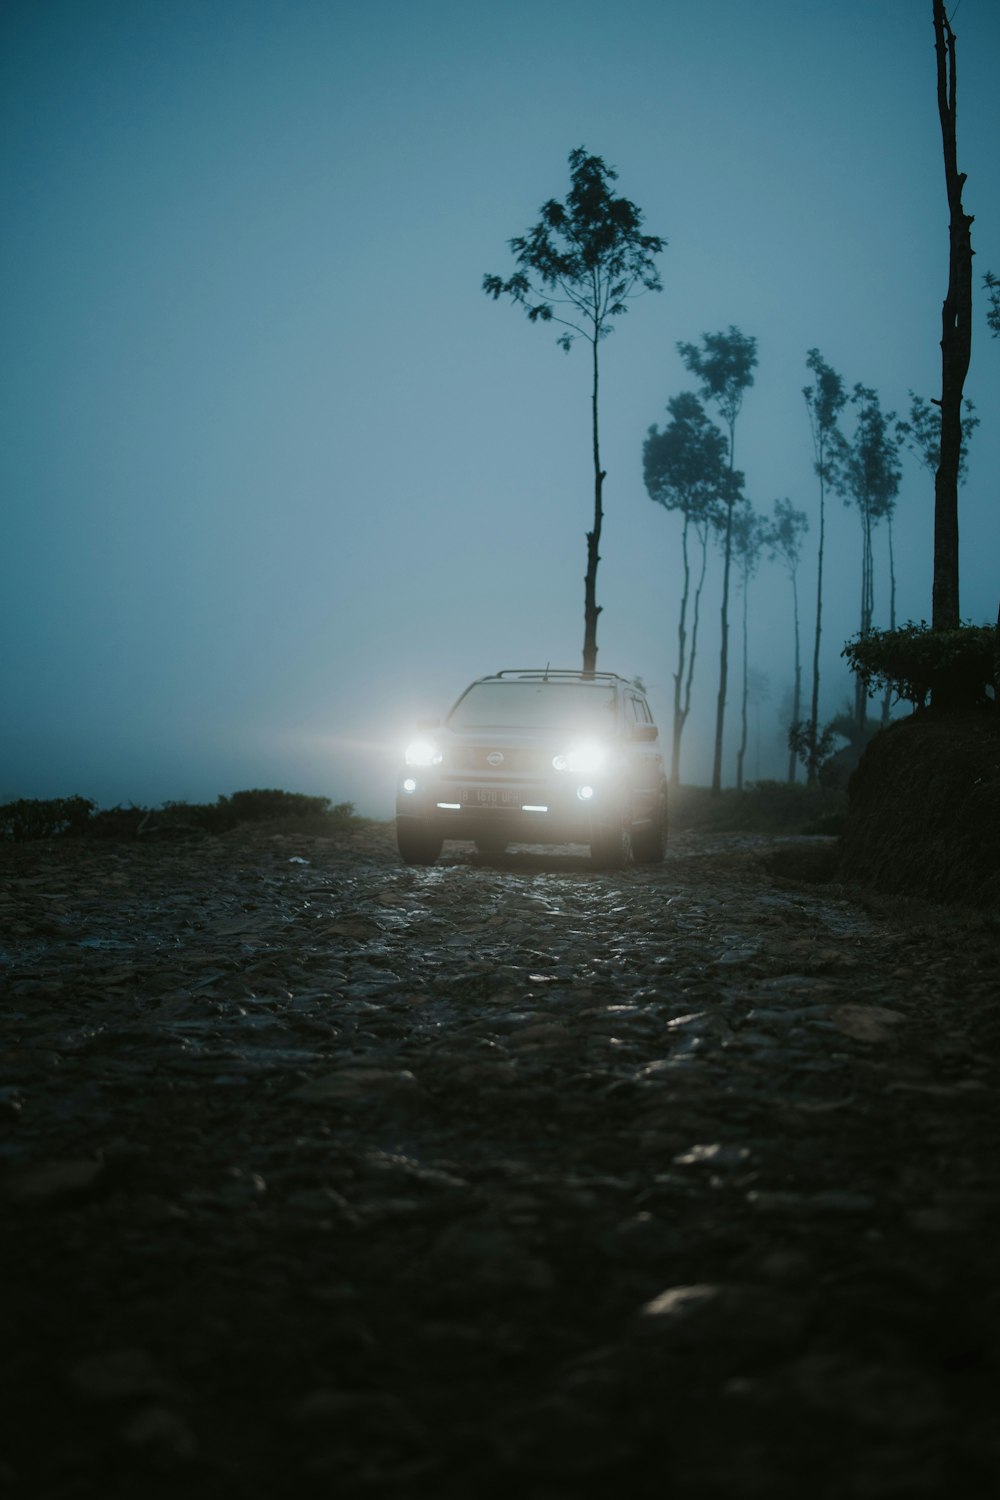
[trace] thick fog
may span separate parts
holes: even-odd
[[[651,502],[642,483],[642,440],[675,394],[694,387],[675,345],[733,325],[757,339],[759,363],[736,430],[736,462],[759,512],[785,496],[811,517],[799,578],[804,661],[812,656],[818,492],[803,391],[814,346],[846,381],[875,387],[885,409],[906,413],[909,391],[940,392],[940,310],[948,275],[948,216],[937,111],[931,0],[770,0],[507,3],[279,0],[9,1],[0,12],[3,208],[2,540],[4,561],[0,799],[84,794],[102,803],[202,800],[256,785],[321,794],[388,817],[398,750],[418,714],[442,712],[471,678],[506,666],[580,665],[586,537],[593,506],[588,351],[560,352],[555,332],[482,295],[483,273],[511,274],[509,242],[569,189],[568,152],[581,144],[618,169],[617,191],[642,207],[645,230],[669,241],[659,261],[664,290],[636,300],[600,349],[605,523],[598,580],[600,668],[643,677],[668,738],[680,574],[680,520]],[[993,0],[962,0],[958,9],[958,153],[976,253],[974,348],[966,390],[981,418],[960,503],[962,616],[979,623],[997,616],[1000,343],[987,329],[982,272],[999,269],[1000,12]],[[765,562],[750,587],[749,661],[758,685],[745,772],[752,779],[786,773],[781,717],[792,682],[792,595],[786,574]],[[836,713],[852,688],[840,651],[860,619],[861,531],[857,515],[830,497],[820,718]],[[933,478],[908,457],[894,517],[898,620],[930,618]],[[719,552],[706,585],[692,717],[684,738],[683,780],[710,780],[719,640]],[[733,596],[725,782],[735,778],[741,658],[739,593]],[[884,527],[876,536],[875,623],[889,623]]]

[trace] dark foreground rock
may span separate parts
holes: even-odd
[[[457,851],[429,870],[402,867],[384,830],[340,840],[233,835],[187,847],[56,843],[2,848],[4,959],[2,1115],[3,1425],[0,1476],[13,1496],[47,1497],[501,1497],[830,1497],[838,1500],[993,1495],[997,1465],[997,1043],[996,921],[943,908],[860,903],[822,879],[834,861],[832,841],[682,834],[661,868],[598,875],[569,854],[515,854],[490,863]]]

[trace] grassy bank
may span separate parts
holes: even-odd
[[[727,789],[714,795],[708,787],[686,786],[671,790],[669,800],[671,831],[678,832],[689,829],[742,832],[837,835],[842,831],[847,805],[846,792],[775,781],[749,783],[742,791]]]

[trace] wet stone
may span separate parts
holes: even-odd
[[[0,1249],[11,1328],[0,1345],[6,1437],[0,1472],[23,1494],[98,1496],[113,1482],[155,1495],[376,1495],[404,1500],[493,1500],[516,1491],[540,1500],[594,1500],[614,1492],[695,1500],[835,1494],[849,1500],[990,1494],[1000,1457],[994,1406],[997,1143],[996,919],[857,902],[846,889],[818,883],[831,849],[814,841],[804,865],[762,835],[679,834],[662,866],[596,873],[577,851],[515,851],[490,861],[454,845],[428,870],[401,866],[388,828],[333,839],[258,832],[184,843],[0,845],[4,934],[0,971]]]

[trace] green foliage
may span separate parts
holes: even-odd
[[[21,799],[0,806],[0,840],[19,842],[64,835],[74,835],[86,831],[95,803],[80,796],[48,800]]]
[[[686,786],[670,791],[670,825],[673,832],[694,829],[724,832],[747,832],[797,834],[838,833],[846,810],[846,796],[841,791],[771,780],[762,780],[747,784],[741,792],[730,788],[714,794],[707,788]]]
[[[727,442],[724,436],[708,418],[698,397],[691,392],[684,392],[667,401],[671,420],[662,432],[652,425],[643,446],[643,469],[645,486],[651,499],[669,511],[678,510],[695,525],[701,525],[712,516],[723,487],[726,469]]]
[[[542,206],[540,221],[524,235],[509,240],[518,268],[507,281],[492,273],[483,276],[483,290],[496,301],[505,294],[523,308],[530,322],[558,322],[564,329],[557,342],[567,352],[578,334],[594,344],[612,330],[611,319],[625,313],[628,301],[638,290],[662,290],[654,259],[667,244],[661,237],[641,234],[642,211],[629,200],[612,195],[611,186],[619,174],[581,146],[569,153],[571,188],[565,203],[552,199]]]
[[[837,430],[839,415],[847,400],[842,377],[825,362],[817,348],[808,351],[807,364],[816,377],[816,384],[802,388],[808,410],[815,451],[815,470],[824,483],[832,478],[827,458],[830,442]]]
[[[749,502],[734,514],[732,536],[733,552],[744,588],[755,574],[763,551],[769,541],[769,527],[765,518],[756,513]]]
[[[147,808],[130,804],[126,806],[117,805],[111,808],[95,810],[86,829],[87,837],[115,840],[128,840],[138,836],[144,821],[151,816]]]
[[[755,337],[743,335],[737,327],[730,325],[728,332],[706,333],[702,335],[702,348],[689,343],[679,342],[677,348],[688,370],[702,381],[702,399],[714,401],[731,433],[741,408],[745,391],[754,384],[753,370],[758,362]]]
[[[833,751],[836,733],[831,723],[818,730],[814,720],[809,718],[793,722],[789,727],[787,739],[789,748],[808,770],[811,764],[817,772]]]
[[[987,321],[994,337],[1000,337],[1000,279],[994,273],[987,271],[984,275],[984,286],[989,294],[989,307],[987,313]]]
[[[790,724],[787,738],[789,747],[807,769],[813,757],[819,781],[826,786],[843,778],[843,769],[838,770],[838,762],[842,762],[847,751],[853,752],[849,764],[857,759],[868,742],[881,728],[879,720],[868,717],[860,720],[848,702],[839,712],[817,730],[811,718]],[[837,746],[837,740],[845,740],[847,749]]]
[[[892,514],[902,475],[899,459],[900,434],[895,412],[883,413],[877,391],[856,383],[851,400],[857,414],[853,438],[849,441],[838,432],[833,449],[833,482],[847,503],[854,502],[864,524],[871,525]]]
[[[898,421],[897,426],[898,437],[925,468],[934,476],[940,463],[941,421],[940,402],[929,401],[910,390],[910,416],[908,421]],[[961,443],[958,474],[959,483],[964,483],[967,477],[969,444],[973,431],[980,424],[972,401],[968,399],[963,402],[965,415],[961,420]]]
[[[867,716],[860,722],[849,702],[838,714],[834,715],[825,727],[832,735],[841,737],[854,752],[860,753],[881,727],[879,720]]]
[[[801,557],[802,536],[810,527],[805,513],[794,508],[788,497],[774,500],[774,518],[764,536],[764,543],[767,547],[769,559],[773,561],[779,560],[794,579]]]
[[[225,833],[243,824],[292,824],[297,830],[324,835],[358,823],[352,803],[331,804],[330,799],[271,789],[254,789],[219,797],[213,805],[168,801],[156,810],[134,805],[97,810],[95,802],[79,796],[45,801],[18,800],[0,807],[0,841],[19,842],[70,835],[112,839],[163,838]]]
[[[311,796],[274,789],[255,789],[233,793],[229,799],[220,798],[220,802],[228,802],[228,807],[237,822],[257,822],[299,817],[325,817],[331,814],[330,798]],[[336,811],[342,817],[345,809],[350,810],[349,804],[341,804]]]
[[[987,702],[989,687],[995,687],[996,629],[991,625],[963,625],[956,629],[933,631],[924,621],[919,625],[910,622],[896,630],[872,630],[847,642],[842,653],[870,697],[885,689],[922,710],[929,702],[936,708],[970,707]]]

